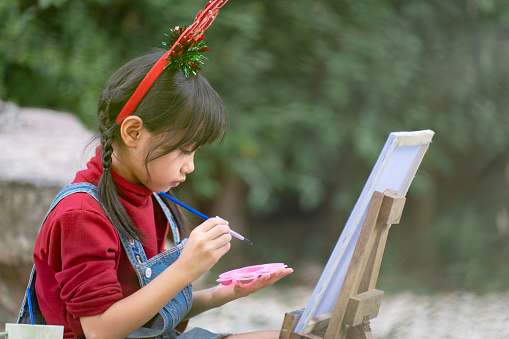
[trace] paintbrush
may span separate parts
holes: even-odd
[[[179,205],[204,220],[206,220],[210,219],[209,217],[194,209],[181,202],[175,198],[166,193],[162,191],[158,193],[167,198],[173,202]],[[250,245],[254,244],[248,239],[236,232],[232,230],[230,230],[230,234],[234,237],[245,242]]]
[[[35,324],[33,311],[31,298],[30,289],[28,286],[26,290],[27,296],[29,309],[29,313],[30,317],[31,325],[33,325]]]

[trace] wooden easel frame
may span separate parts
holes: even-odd
[[[312,323],[304,335],[293,332],[303,310],[286,313],[280,333],[280,339],[295,339],[299,338],[322,339],[366,339],[373,338],[369,324],[369,320],[377,317],[383,296],[383,292],[375,289],[390,226],[399,223],[402,213],[406,198],[401,196],[397,196],[397,191],[387,190],[383,193],[376,191],[373,194],[367,209],[365,218],[342,286],[333,311],[312,319]]]

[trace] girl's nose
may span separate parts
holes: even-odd
[[[182,172],[188,174],[194,171],[194,153],[195,155],[194,151],[192,154],[188,156],[188,159],[184,163],[182,168]]]

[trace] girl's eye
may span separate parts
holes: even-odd
[[[182,149],[180,150],[181,154],[186,155],[190,155],[198,151],[200,151],[201,147],[199,148]]]

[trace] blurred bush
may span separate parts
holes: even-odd
[[[401,284],[399,277],[410,277],[433,287],[462,287],[485,291],[504,288],[507,277],[504,260],[509,254],[509,136],[509,62],[509,9],[502,0],[403,0],[229,1],[206,34],[211,50],[205,55],[209,58],[203,72],[230,107],[230,127],[223,145],[214,145],[200,154],[197,169],[191,180],[192,192],[183,192],[204,205],[214,201],[214,209],[226,204],[248,217],[296,234],[305,234],[312,240],[300,242],[296,256],[305,257],[317,252],[323,262],[339,235],[338,224],[344,223],[390,131],[432,129],[437,133],[413,184],[401,225],[392,229],[383,270],[386,283]],[[174,25],[190,24],[197,11],[205,5],[204,1],[130,0],[5,0],[0,3],[0,97],[23,105],[52,107],[76,112],[89,127],[94,125],[96,100],[108,76],[127,60],[161,44],[164,33]],[[286,226],[280,218],[286,215],[300,220]],[[261,226],[260,231],[277,232]],[[232,202],[228,195],[241,197]],[[316,222],[310,231],[310,219]],[[282,221],[275,226],[270,220]]]

